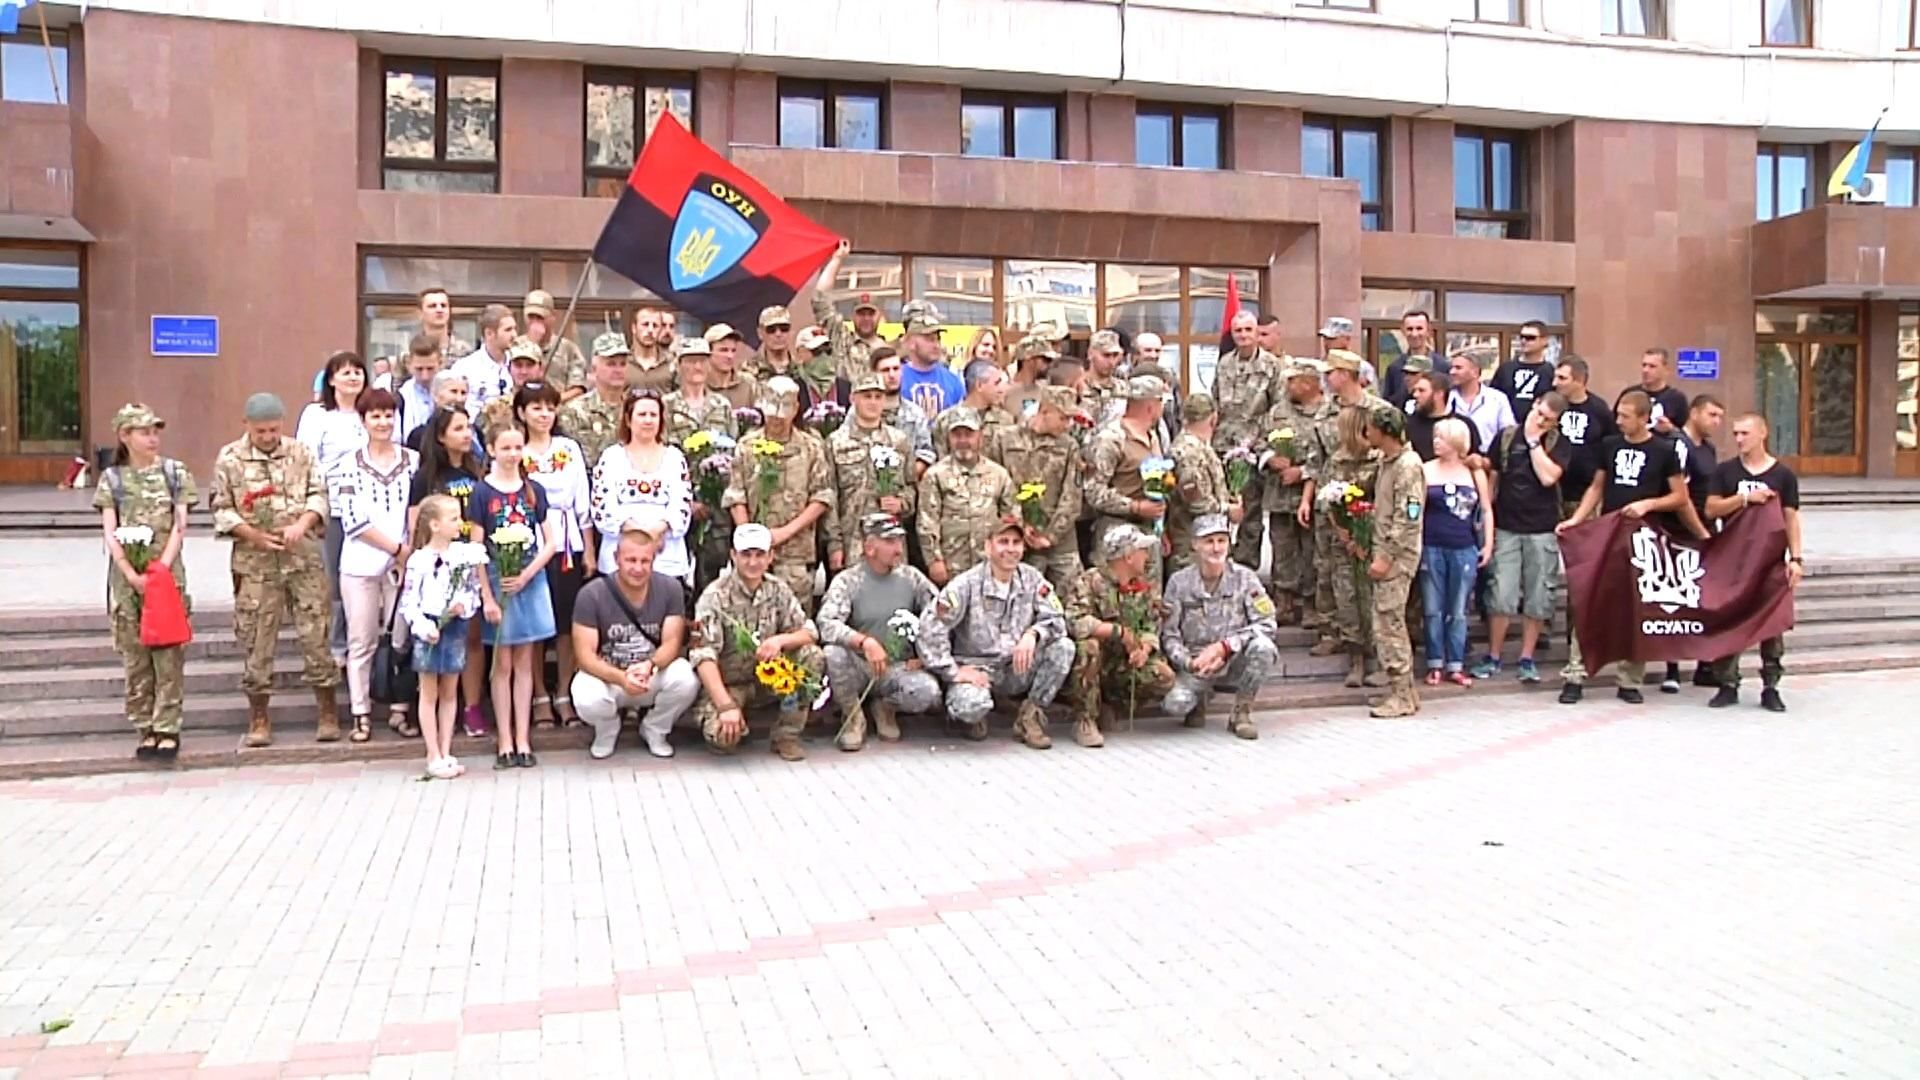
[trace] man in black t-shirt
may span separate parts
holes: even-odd
[[[1534,320],[1523,323],[1517,336],[1519,355],[1498,366],[1490,383],[1491,387],[1500,391],[1508,398],[1515,418],[1524,418],[1537,398],[1552,389],[1556,367],[1547,358],[1548,342],[1544,323]]]
[[[1703,522],[1709,520],[1706,509],[1717,461],[1717,451],[1711,438],[1719,432],[1725,409],[1713,395],[1702,394],[1692,399],[1686,421],[1675,433],[1674,440],[1688,484],[1689,499]],[[1692,682],[1695,686],[1716,687],[1721,684],[1711,669],[1711,660],[1696,661]],[[1675,694],[1680,691],[1680,664],[1668,661],[1660,688],[1663,693]]]
[[[1558,527],[1557,532],[1605,513],[1620,512],[1629,518],[1640,519],[1657,514],[1678,515],[1683,526],[1695,536],[1704,540],[1708,534],[1690,502],[1681,464],[1673,440],[1654,436],[1650,426],[1651,401],[1644,392],[1629,389],[1620,396],[1615,418],[1621,433],[1603,442],[1600,466],[1573,515]],[[1617,696],[1628,703],[1641,704],[1645,667],[1643,662],[1621,660],[1616,671]],[[1580,702],[1586,675],[1576,634],[1559,700],[1566,705]]]
[[[1541,681],[1533,656],[1543,628],[1553,615],[1555,601],[1553,582],[1560,558],[1556,528],[1560,517],[1561,501],[1558,486],[1572,453],[1558,427],[1566,401],[1551,390],[1536,400],[1520,426],[1502,433],[1493,452],[1495,540],[1486,605],[1489,621],[1489,652],[1471,672],[1476,679],[1491,678],[1499,673],[1501,652],[1508,627],[1515,616],[1523,619],[1518,670],[1520,681],[1531,684]]]
[[[1664,437],[1672,437],[1687,416],[1690,404],[1686,394],[1671,385],[1672,364],[1666,348],[1657,347],[1646,350],[1640,362],[1640,385],[1636,388],[1647,395],[1652,403],[1652,431]]]
[[[1558,362],[1554,377],[1554,388],[1568,403],[1560,419],[1561,434],[1570,447],[1571,457],[1560,485],[1563,513],[1570,513],[1590,485],[1600,461],[1600,448],[1606,438],[1616,433],[1612,410],[1601,400],[1588,392],[1590,369],[1586,361],[1578,356],[1566,355]]]
[[[1442,419],[1455,418],[1467,423],[1470,443],[1469,455],[1485,455],[1490,448],[1481,443],[1478,428],[1465,416],[1452,407],[1447,376],[1440,371],[1425,371],[1407,375],[1407,443],[1425,461],[1435,460],[1433,427]]]
[[[1728,520],[1751,506],[1779,499],[1786,527],[1788,565],[1787,588],[1796,589],[1803,574],[1799,487],[1797,477],[1787,466],[1771,456],[1767,447],[1768,427],[1764,418],[1751,412],[1735,419],[1731,436],[1740,456],[1720,464],[1713,474],[1713,491],[1707,502],[1709,514],[1716,520]],[[1775,712],[1787,711],[1778,689],[1783,672],[1784,640],[1778,636],[1761,641],[1762,708]],[[1738,704],[1739,655],[1718,660],[1716,667],[1720,688],[1708,706],[1720,708]]]

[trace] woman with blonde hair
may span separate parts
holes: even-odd
[[[1005,359],[999,346],[1000,339],[996,330],[991,327],[979,327],[972,336],[965,353],[965,361],[961,364],[962,368],[976,360],[987,360],[1004,369]]]
[[[1492,500],[1485,472],[1470,468],[1466,461],[1473,448],[1472,435],[1466,422],[1454,416],[1440,419],[1433,428],[1435,458],[1423,464],[1427,496],[1423,514],[1420,580],[1428,686],[1439,686],[1443,678],[1465,688],[1473,682],[1464,669],[1467,638],[1466,606],[1478,572],[1491,558],[1494,533]]]

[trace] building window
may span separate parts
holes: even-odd
[[[1911,148],[1893,148],[1888,150],[1885,163],[1887,204],[1894,207],[1912,207],[1916,205],[1916,151]]]
[[[0,37],[0,100],[13,102],[58,104],[67,101],[69,96],[67,38],[63,32],[52,32],[50,36],[51,50],[37,36]]]
[[[1055,160],[1060,158],[1059,137],[1059,102],[1053,98],[990,92],[966,91],[962,99],[962,151],[969,156],[1007,157],[1034,160]]]
[[[1759,144],[1756,156],[1756,219],[1762,221],[1794,214],[1810,206],[1810,179],[1813,173],[1813,151],[1811,146]]]
[[[1572,332],[1567,317],[1570,306],[1567,294],[1499,291],[1486,287],[1441,287],[1430,285],[1386,285],[1368,281],[1362,286],[1361,317],[1368,355],[1382,372],[1407,352],[1408,343],[1402,329],[1405,315],[1419,311],[1428,314],[1430,352],[1443,357],[1459,351],[1473,357],[1487,374],[1497,369],[1499,363],[1518,354],[1520,323],[1535,319],[1547,326],[1548,358],[1557,359],[1569,346]]]
[[[386,58],[384,81],[383,185],[390,190],[493,192],[498,188],[498,65],[463,61]]]
[[[793,148],[828,148],[858,150],[884,150],[883,117],[884,87],[874,84],[851,84],[782,79],[779,84],[779,146]]]
[[[1475,0],[1475,21],[1519,26],[1524,24],[1524,0]]]
[[[663,73],[622,69],[589,69],[586,74],[585,111],[585,152],[586,194],[617,197],[630,173],[639,150],[663,114],[671,113],[684,127],[693,128],[694,76],[684,72]],[[636,132],[636,117],[643,102],[645,125]]]
[[[1657,38],[1667,37],[1665,0],[1603,0],[1603,35]]]
[[[1222,109],[1196,105],[1140,103],[1136,106],[1135,147],[1137,164],[1209,169],[1218,169],[1224,166],[1225,124]]]
[[[1770,46],[1807,47],[1813,45],[1813,0],[1762,0],[1762,13],[1761,44]]]
[[[1349,118],[1308,116],[1302,127],[1302,153],[1303,173],[1308,176],[1349,179],[1359,183],[1361,191],[1361,222],[1363,230],[1376,231],[1383,227],[1382,183],[1382,127],[1381,122]]]
[[[81,256],[78,249],[67,247],[0,247],[0,454],[73,454],[81,451],[81,345],[82,305]]]
[[[1525,134],[1516,132],[1456,127],[1454,142],[1454,186],[1456,210],[1455,235],[1522,239],[1528,235],[1526,184]]]

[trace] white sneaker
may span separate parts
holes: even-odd
[[[649,731],[645,733],[645,740],[649,753],[658,758],[672,758],[675,752],[666,735]]]
[[[590,755],[593,759],[602,760],[609,758],[614,752],[621,729],[621,723],[617,713],[603,721],[590,721],[594,728],[595,734],[590,747]]]
[[[436,779],[453,779],[457,774],[455,770],[456,764],[453,759],[446,757],[436,759],[429,763],[426,769],[427,775]]]

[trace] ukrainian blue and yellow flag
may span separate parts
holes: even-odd
[[[1841,158],[1830,176],[1827,187],[1827,194],[1829,198],[1849,195],[1858,197],[1866,193],[1866,173],[1870,159],[1872,145],[1879,124],[1887,111],[1884,109],[1861,141]]]

